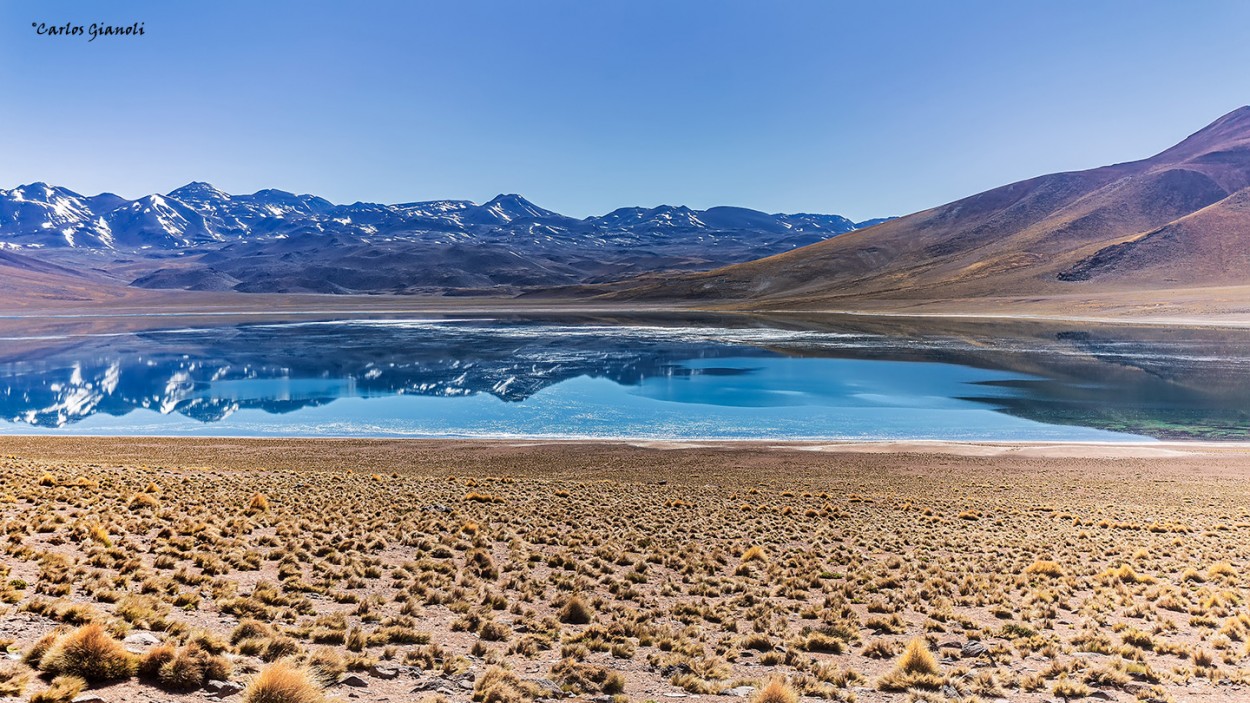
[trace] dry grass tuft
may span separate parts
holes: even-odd
[[[764,687],[757,691],[751,699],[751,703],[798,703],[799,694],[791,684],[781,677],[772,677]]]
[[[37,693],[30,699],[30,703],[70,703],[87,687],[87,681],[77,676],[63,675],[55,678],[47,689]]]
[[[30,680],[30,673],[18,663],[10,661],[0,662],[0,698],[13,698],[20,697],[23,693]]]
[[[937,661],[929,650],[923,638],[917,637],[910,640],[893,668],[878,680],[878,689],[889,691],[902,691],[913,688],[928,690],[938,690],[945,683]]]
[[[1063,576],[1063,570],[1057,562],[1049,560],[1039,560],[1027,567],[1023,572],[1027,574],[1044,576],[1050,578],[1058,578]]]
[[[567,601],[563,607],[559,610],[559,621],[568,624],[589,624],[594,618],[594,612],[590,605],[578,595],[573,595]]]
[[[316,681],[315,676],[305,669],[298,667],[286,660],[281,660],[268,665],[251,681],[242,694],[242,703],[322,703],[324,699],[322,688]]]
[[[252,515],[268,512],[270,509],[270,503],[267,497],[263,494],[258,492],[253,495],[250,500],[246,512],[247,514]]]
[[[471,699],[477,703],[526,703],[539,696],[540,692],[534,687],[523,682],[512,672],[502,667],[496,666],[491,666],[476,680]]]
[[[1069,679],[1066,675],[1060,677],[1052,687],[1052,694],[1065,701],[1076,699],[1084,698],[1091,695],[1093,691],[1090,687],[1079,681]]]
[[[76,676],[93,683],[108,682],[126,679],[134,675],[138,667],[137,658],[126,650],[97,624],[89,624],[58,638],[39,662],[39,669],[52,674]]]
[[[158,499],[150,492],[136,493],[129,502],[127,508],[133,511],[137,511],[147,509],[155,509],[159,507],[160,503]]]
[[[752,545],[741,554],[740,563],[759,562],[767,562],[767,555],[763,548],[757,545]]]

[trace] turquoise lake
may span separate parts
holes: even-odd
[[[147,324],[138,329],[102,331],[99,320],[83,329],[30,330],[10,324],[0,341],[0,433],[113,435],[851,440],[1145,441],[1157,439],[1242,439],[1247,431],[1246,344],[1238,335],[1177,335],[1156,330],[1067,331],[1050,329],[940,328],[919,330],[857,320],[789,320],[744,318],[658,319],[376,318],[216,323],[206,319]]]

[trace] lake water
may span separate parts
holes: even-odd
[[[940,323],[918,328],[913,322],[836,318],[672,317],[616,318],[420,318],[375,316],[278,322],[206,318],[125,320],[8,321],[0,330],[0,433],[43,434],[234,436],[503,437],[718,439],[882,439],[1084,441],[1149,441],[1153,438],[1245,439],[1250,425],[1250,350],[1245,333],[1109,328],[1098,330]]]

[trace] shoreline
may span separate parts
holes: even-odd
[[[1237,298],[1245,289],[1218,287],[1174,290],[1181,300],[1168,304],[1124,298],[1127,292],[1113,292],[1098,306],[1057,294],[1026,299],[985,299],[969,298],[921,301],[880,301],[865,308],[791,307],[760,305],[758,301],[677,301],[637,304],[570,298],[443,298],[364,295],[286,294],[210,294],[184,291],[142,292],[127,300],[79,300],[0,308],[0,320],[144,319],[178,317],[222,317],[409,314],[617,315],[676,314],[758,316],[811,316],[927,320],[998,321],[1239,330],[1250,328],[1250,307],[1208,311],[1202,301],[1215,295],[1225,305],[1229,296]],[[1052,314],[1080,302],[1085,314]],[[1160,315],[1161,307],[1173,309]]]
[[[987,321],[1001,320],[1025,322],[1066,323],[1082,323],[1138,327],[1156,327],[1202,329],[1250,329],[1250,318],[1222,320],[1188,316],[1144,316],[1139,318],[1128,316],[1069,316],[1017,313],[921,312],[777,309],[779,310],[753,311],[758,314],[797,315],[809,314],[872,318],[886,318]],[[742,314],[750,314],[750,310]]]
[[[483,438],[460,439],[428,438],[279,437],[187,437],[100,435],[0,435],[0,453],[72,461],[114,461],[122,463],[174,461],[178,463],[194,455],[205,459],[193,462],[198,466],[213,465],[213,458],[228,465],[240,463],[227,455],[232,448],[245,454],[319,463],[326,461],[393,460],[432,455],[476,454],[507,455],[594,455],[636,458],[645,455],[718,455],[773,460],[778,458],[818,464],[841,458],[896,459],[906,464],[924,457],[948,457],[966,460],[1155,460],[1160,459],[1244,461],[1250,470],[1250,442],[1176,441],[1117,442],[1107,441],[991,441],[913,440],[829,441],[751,440],[573,439]]]

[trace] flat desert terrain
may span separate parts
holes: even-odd
[[[0,665],[0,695],[20,700],[187,701],[212,697],[240,701],[429,701],[508,703],[572,697],[605,702],[703,699],[908,701],[1073,700],[1238,701],[1250,697],[1250,449],[1215,445],[1124,446],[647,444],[314,440],[176,440],[12,437],[0,439],[0,613],[0,639],[10,654]]]

